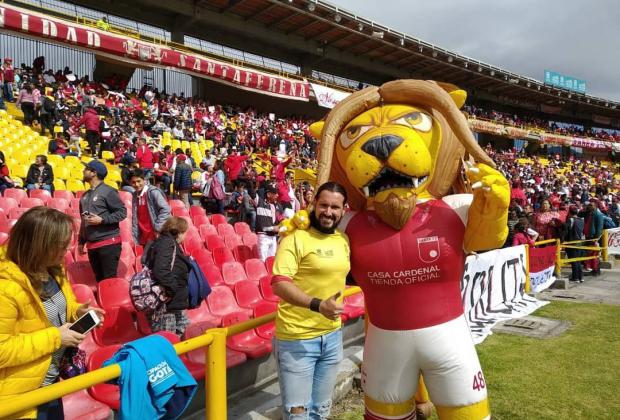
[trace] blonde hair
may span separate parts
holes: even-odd
[[[72,217],[55,209],[41,206],[37,206],[29,210],[21,216],[11,230],[7,246],[7,258],[16,264],[20,269],[30,280],[36,291],[40,292],[42,279],[46,274],[59,275],[62,270],[57,262],[60,255],[64,254],[70,243],[76,227]]]

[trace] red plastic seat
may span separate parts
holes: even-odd
[[[105,383],[96,385],[88,389],[88,392],[94,399],[103,403],[115,410],[120,409],[120,393],[119,386]],[[104,361],[105,361],[112,357],[121,347],[121,345],[112,345],[110,346],[102,347],[90,355],[88,362],[88,370],[93,371],[101,367]]]
[[[34,207],[39,206],[43,206],[44,204],[43,200],[39,198],[34,198],[26,197],[21,199],[20,203],[20,207],[28,209]]]
[[[250,226],[247,223],[243,222],[236,222],[234,225],[234,229],[237,234],[237,235],[242,236],[245,234],[252,233]]]
[[[185,203],[184,205],[183,201],[176,199],[170,199],[168,203],[171,210],[175,208],[185,208]]]
[[[235,233],[231,234],[227,234],[223,236],[225,245],[230,249],[232,250],[233,249],[237,246],[242,245],[242,239]],[[223,225],[218,225],[221,226],[225,226]]]
[[[75,194],[76,198],[80,199],[84,194],[87,191],[85,190],[79,190],[75,192]]]
[[[201,266],[209,284],[211,287],[225,285],[222,276],[220,268],[213,263],[205,266]]]
[[[8,219],[8,215],[6,211],[4,209],[0,208],[0,220],[2,220],[3,221]]]
[[[211,313],[217,317],[221,317],[234,312],[243,312],[250,316],[253,310],[241,308],[237,303],[232,291],[228,287],[222,286],[214,286],[207,299],[209,307]]]
[[[133,243],[122,243],[121,246],[121,258],[124,259],[128,259],[128,257],[135,258],[134,245]]]
[[[66,268],[67,266],[75,261],[73,254],[69,249],[65,254],[64,260],[64,264]]]
[[[360,292],[353,295],[345,297],[343,301],[344,303],[343,312],[347,317],[347,319],[352,319],[364,315],[365,311],[365,306],[363,293]]]
[[[204,249],[204,245],[203,241],[199,238],[193,237],[186,237],[183,242],[183,247],[185,251],[186,254],[194,255],[194,253],[198,253],[200,251]]]
[[[75,197],[70,199],[70,206],[73,210],[74,209],[79,212],[80,199]]]
[[[6,214],[8,214],[12,208],[18,208],[19,206],[18,202],[15,198],[11,197],[3,196],[5,197],[0,197],[0,208],[4,210]],[[8,189],[4,191],[6,192],[10,191],[13,189]]]
[[[250,358],[257,358],[269,354],[272,348],[271,341],[257,335],[254,329],[246,331],[227,338],[227,347],[233,350],[243,352]],[[247,321],[249,317],[246,313],[236,312],[227,315],[222,318],[222,326],[225,327]]]
[[[233,226],[227,223],[223,223],[216,225],[216,227],[219,235],[223,237],[227,235],[237,234],[236,233]]]
[[[132,193],[123,190],[119,190],[118,192],[119,196],[122,201],[128,200],[131,201],[133,196]]]
[[[14,188],[9,188],[4,191],[3,196],[5,198],[13,198],[17,203],[21,202],[21,200],[28,197],[28,195],[26,191],[22,189]]]
[[[242,238],[243,244],[252,247],[257,245],[257,236],[255,233],[249,232],[251,233],[247,233],[243,234]]]
[[[279,297],[273,293],[273,290],[271,284],[271,280],[272,276],[270,275],[259,278],[259,290],[260,290],[264,300],[272,302],[279,302]]]
[[[217,327],[221,325],[221,317],[216,316],[211,313],[208,306],[207,302],[203,301],[199,307],[191,310],[187,310],[187,315],[191,322],[191,324],[198,324],[196,323],[207,324],[213,328]]]
[[[273,266],[275,259],[275,257],[273,256],[269,256],[265,261],[265,266],[268,273],[268,274],[272,274],[273,270]]]
[[[262,301],[254,307],[254,317],[257,318],[264,315],[274,313],[277,309],[277,303],[273,302]],[[256,333],[261,337],[266,339],[271,340],[275,333],[275,322],[271,322],[255,328]]]
[[[136,312],[129,294],[129,282],[124,278],[107,278],[98,283],[98,301],[101,307],[106,310],[106,311],[115,307],[120,307],[132,312]]]
[[[228,224],[228,220],[227,220],[226,216],[225,216],[221,214],[215,214],[211,215],[210,221],[212,225],[216,226],[220,224]]]
[[[232,288],[236,283],[240,281],[247,280],[247,276],[245,271],[241,263],[235,261],[223,263],[221,268],[223,280],[226,285]]]
[[[205,240],[206,245],[208,249],[212,252],[217,248],[222,247],[226,247],[226,246],[222,238],[216,235],[208,235]]]
[[[66,267],[67,274],[69,281],[73,284],[83,284],[91,288],[94,293],[97,289],[97,284],[94,273],[89,262],[87,261],[77,261],[72,263]]]
[[[254,252],[253,252],[252,248],[251,248],[246,245],[239,245],[233,248],[233,254],[236,260],[241,263],[245,263],[245,261],[250,259],[255,258]]]
[[[73,260],[76,261],[89,261],[88,257],[88,253],[86,251],[84,254],[80,254],[79,252],[79,248],[78,247],[74,247],[76,248],[73,251]]]
[[[194,226],[198,227],[204,225],[210,225],[210,222],[207,215],[203,213],[203,214],[194,215],[190,214],[191,219],[194,225]],[[196,207],[191,207],[194,208]]]
[[[217,266],[221,268],[225,262],[231,262],[236,261],[230,249],[223,247],[218,247],[212,250],[214,261]]]
[[[248,279],[253,281],[258,282],[260,278],[269,274],[266,269],[264,264],[262,260],[256,258],[252,258],[245,261],[244,266]]]
[[[207,237],[210,236],[217,236],[217,230],[214,226],[209,223],[210,224],[205,224],[199,225],[199,233],[201,238],[206,241]]]
[[[247,358],[243,352],[235,351],[227,347],[227,359],[226,363],[228,369],[246,362]],[[205,347],[186,353],[187,359],[190,363],[198,365],[202,367],[203,373],[202,377],[204,377],[204,366],[206,362],[205,351]],[[205,331],[212,328],[206,324],[191,324],[186,330],[186,338],[192,338],[204,334]]]
[[[80,343],[79,348],[85,352],[87,356],[87,361],[91,354],[92,354],[97,350],[101,348],[94,340],[92,334],[87,334],[84,340]]]
[[[16,220],[20,218],[22,214],[23,214],[29,210],[30,210],[30,208],[20,207],[18,208],[14,208],[10,209],[9,214],[9,218],[12,219]]]
[[[107,346],[117,344],[122,344],[142,337],[136,329],[134,325],[132,316],[130,311],[120,307],[107,308],[104,320],[103,325],[93,330],[92,334],[96,343],[101,346]]]
[[[65,199],[69,202],[71,203],[71,201],[75,198],[74,194],[70,191],[66,190],[55,190],[52,195],[55,198],[60,198]]]
[[[182,217],[190,217],[190,213],[189,212],[186,208],[185,206],[181,207],[175,207],[171,208],[171,213],[173,216]]]
[[[72,289],[78,303],[84,303],[91,302],[92,305],[95,305],[97,302],[95,298],[94,294],[91,288],[84,284],[71,284]]]
[[[46,205],[52,197],[51,193],[49,191],[40,189],[36,189],[34,190],[30,190],[29,193],[29,197],[32,198],[37,198],[39,199]],[[20,204],[23,208],[23,203],[22,205],[20,201]]]
[[[9,238],[9,234],[4,232],[0,232],[0,245],[1,245],[5,244],[8,240]]]
[[[259,290],[257,283],[249,280],[238,281],[234,286],[234,294],[238,304],[244,308],[254,309],[259,303],[266,302],[262,297]]]
[[[16,219],[10,219],[6,220],[0,220],[0,232],[8,234],[10,234],[10,231],[17,221]]]
[[[91,397],[86,390],[81,390],[65,396],[62,399],[64,415],[65,420],[105,420],[111,417],[112,413],[110,407],[106,404]]]
[[[135,258],[130,261],[127,261],[120,258],[117,269],[117,277],[129,280],[135,273]]]
[[[48,207],[56,209],[62,212],[64,212],[70,208],[70,202],[67,200],[63,198],[50,198],[47,204]]]
[[[211,252],[204,248],[202,248],[193,253],[192,254],[196,261],[203,271],[204,272],[205,271],[205,267],[210,265],[214,265],[213,257]]]
[[[205,211],[202,207],[198,206],[191,206],[189,210],[189,213],[192,218],[195,216],[205,215],[206,217],[206,213]]]

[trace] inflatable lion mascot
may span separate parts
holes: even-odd
[[[369,322],[366,339],[362,372],[367,419],[414,419],[416,414],[414,397],[421,372],[440,419],[476,420],[490,418],[485,381],[463,312],[460,289],[466,253],[502,247],[507,234],[507,214],[510,192],[508,183],[477,143],[459,109],[465,101],[466,93],[452,85],[420,80],[400,80],[358,91],[340,102],[323,121],[314,124],[311,130],[320,141],[319,152],[318,185],[331,179],[345,186],[352,211],[344,216],[340,227],[349,236],[351,248],[351,274],[364,293]],[[474,194],[463,194],[468,184]],[[475,163],[464,160],[466,153]]]

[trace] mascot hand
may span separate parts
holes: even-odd
[[[478,164],[474,165],[466,161],[466,175],[471,185],[474,196],[474,205],[481,210],[496,212],[499,210],[503,210],[508,208],[510,201],[510,189],[509,184],[505,177],[498,171],[485,164]]]
[[[292,218],[283,220],[280,224],[279,233],[284,236],[289,235],[298,229],[307,230],[310,225],[309,213],[305,210],[299,210]]]

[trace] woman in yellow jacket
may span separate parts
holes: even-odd
[[[78,346],[85,336],[69,329],[70,324],[90,309],[89,302],[81,305],[77,302],[65,273],[61,265],[65,254],[71,243],[74,227],[72,217],[48,207],[35,207],[22,215],[12,229],[7,246],[0,248],[0,404],[8,404],[15,396],[58,381],[59,363],[65,348]],[[49,420],[63,419],[62,401],[59,399],[16,415],[12,418],[44,419]]]

